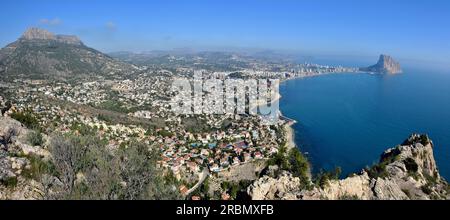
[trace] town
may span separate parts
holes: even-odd
[[[4,107],[7,101],[10,105],[3,115],[14,117],[15,114],[27,114],[36,119],[43,132],[49,134],[55,132],[74,132],[81,135],[92,134],[98,135],[107,142],[108,149],[112,150],[127,146],[130,141],[136,140],[159,149],[161,158],[158,162],[159,167],[182,183],[179,191],[185,195],[189,195],[208,177],[219,185],[225,180],[239,181],[256,179],[254,172],[239,172],[243,169],[259,170],[253,167],[273,157],[286,142],[285,126],[290,121],[280,120],[273,124],[264,123],[265,118],[260,115],[249,114],[249,104],[242,108],[240,114],[232,114],[233,110],[223,114],[177,114],[172,110],[174,98],[178,93],[181,97],[190,95],[171,90],[174,79],[182,77],[188,80],[190,84],[195,83],[194,71],[203,72],[202,79],[234,80],[234,88],[245,88],[249,79],[278,79],[282,81],[293,78],[310,77],[324,74],[357,72],[355,68],[334,67],[311,64],[271,63],[243,58],[238,63],[245,63],[244,67],[234,66],[237,56],[233,56],[233,61],[226,69],[218,63],[207,63],[202,59],[195,58],[196,64],[185,66],[172,63],[187,58],[181,57],[170,57],[167,64],[134,67],[138,71],[131,76],[118,76],[72,81],[56,81],[41,79],[14,80],[2,82],[1,102]],[[202,98],[205,111],[212,111],[216,100],[227,100],[221,92],[219,97]],[[239,90],[238,96],[256,98],[257,94],[251,93],[245,90]],[[209,64],[209,70],[196,68]],[[231,197],[225,193],[221,198],[226,199]],[[163,68],[168,64],[172,68]]]

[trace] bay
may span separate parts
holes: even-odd
[[[373,75],[361,73],[335,74],[303,79],[294,79],[283,82],[280,86],[280,92],[282,96],[280,107],[283,114],[298,121],[294,126],[295,134],[295,140],[301,151],[307,154],[313,166],[313,172],[317,172],[322,169],[331,170],[338,166],[342,168],[344,176],[361,171],[365,167],[377,163],[382,152],[401,143],[412,133],[427,133],[435,144],[434,153],[441,174],[445,179],[450,179],[450,72],[445,69],[439,69],[431,70],[422,66],[410,66],[404,67],[404,73],[397,75]]]

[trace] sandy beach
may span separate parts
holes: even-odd
[[[295,143],[295,134],[293,128],[292,129],[293,124],[296,124],[293,122],[289,122],[285,124],[284,127],[286,134],[287,139],[286,146],[288,150],[292,149],[297,147]]]

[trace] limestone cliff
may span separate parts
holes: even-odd
[[[290,173],[284,172],[276,177],[265,176],[254,182],[248,189],[248,194],[255,200],[267,200],[280,199],[295,200],[299,199],[308,200],[331,199],[329,200],[350,199],[373,200],[407,200],[450,199],[450,190],[448,184],[439,174],[433,154],[433,142],[425,135],[417,135],[413,135],[400,146],[385,151],[382,155],[379,164],[369,169],[363,170],[359,175],[355,175],[341,180],[333,180],[328,182],[324,187],[314,186],[308,190],[304,190],[304,186],[300,182],[298,178],[293,177]]]
[[[77,45],[83,45],[83,44],[80,39],[76,36],[68,35],[55,35],[52,33],[46,30],[37,28],[28,28],[24,33],[20,39],[21,40],[25,40],[29,41],[34,40],[50,40],[57,41],[63,43]]]

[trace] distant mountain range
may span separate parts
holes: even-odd
[[[378,63],[374,65],[373,66],[360,68],[360,70],[366,72],[370,72],[384,74],[395,74],[402,73],[402,70],[400,64],[391,57],[387,55],[380,55],[380,57]]]
[[[72,76],[108,75],[123,74],[127,74],[135,70],[133,65],[118,61],[105,54],[84,45],[82,41],[76,36],[62,35],[55,35],[46,30],[35,28],[29,28],[18,40],[8,45],[0,50],[0,74],[4,77],[13,77],[24,76],[34,78],[45,78],[51,76],[62,77],[66,78]]]

